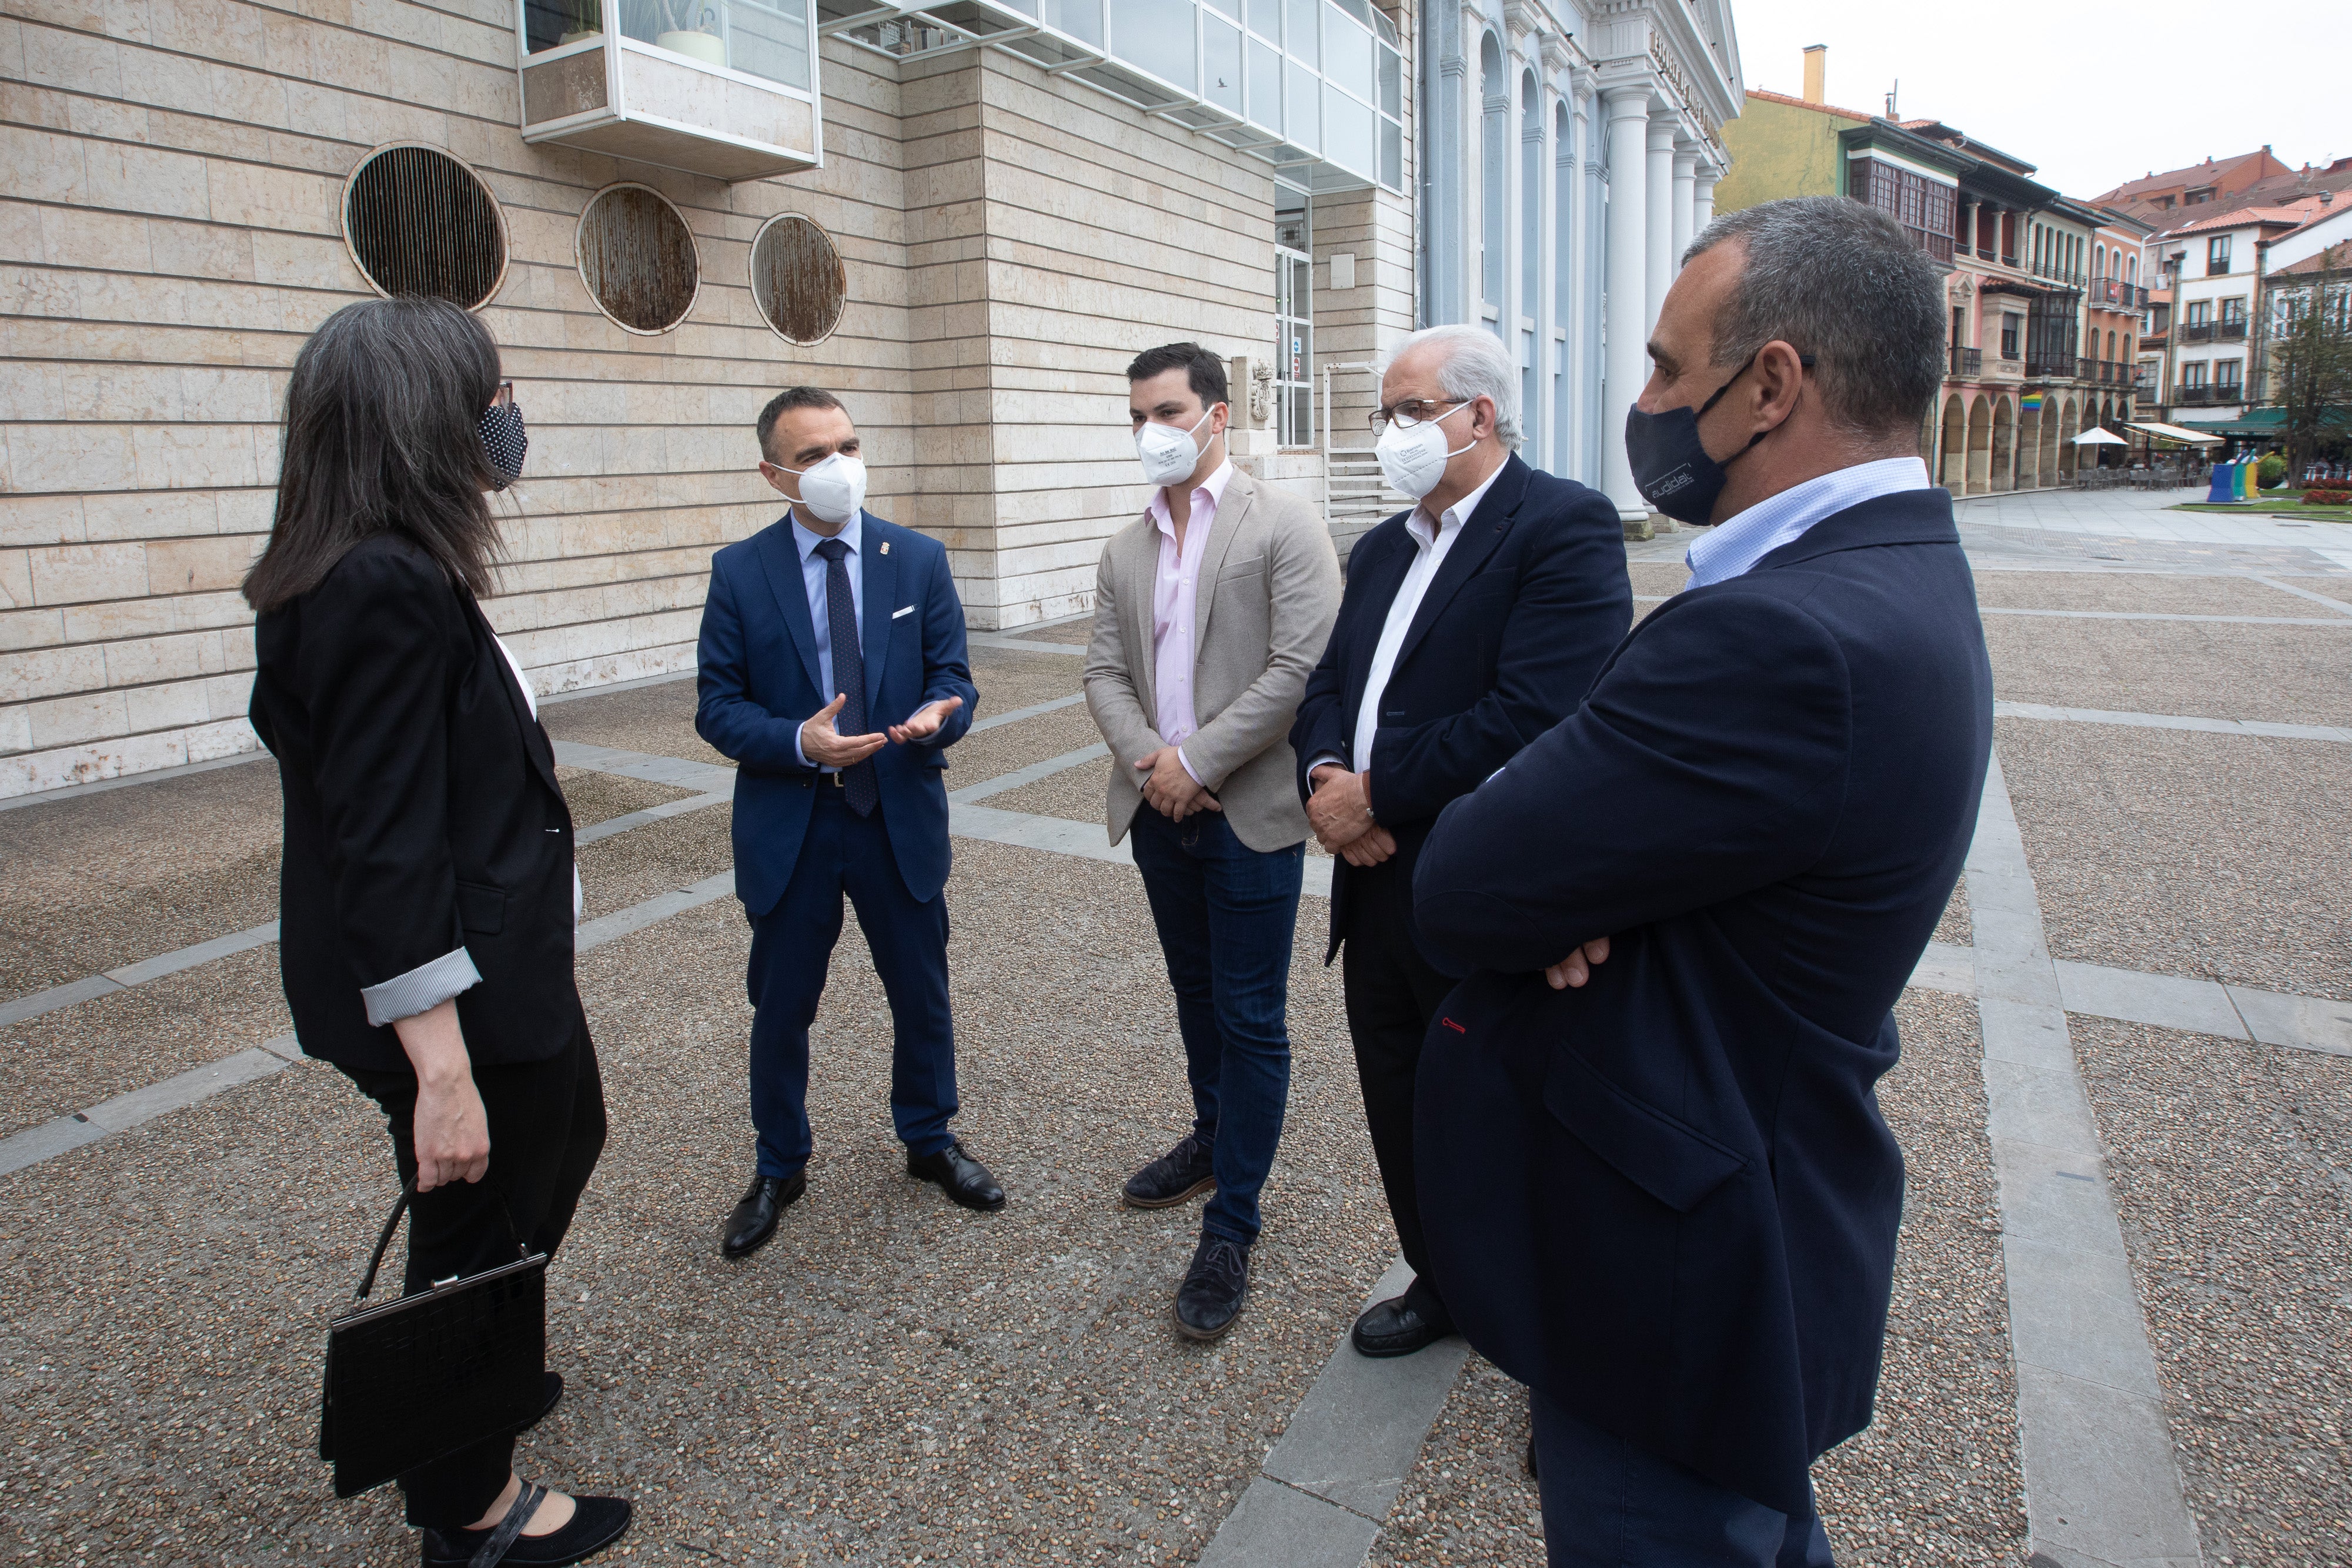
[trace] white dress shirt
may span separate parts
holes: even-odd
[[[1507,457],[1479,485],[1433,521],[1424,506],[1418,506],[1405,526],[1417,551],[1389,608],[1372,659],[1352,739],[1352,768],[1360,773],[1370,768],[1381,703],[1407,633],[1428,589],[1466,523],[1507,464]],[[1325,756],[1309,764],[1308,774],[1325,763],[1342,759]]]
[[[800,560],[817,653],[822,702],[828,704],[842,690],[835,685],[827,582],[828,564],[816,551],[824,538],[803,526],[796,509],[790,513],[792,539]],[[834,536],[848,547],[843,564],[848,578],[861,652],[863,645],[862,561],[862,510]],[[803,766],[811,766],[796,727],[794,734],[795,753]],[[839,770],[829,764],[819,770],[829,774]],[[867,714],[868,734],[875,716]]]
[[[1799,538],[1821,520],[1860,503],[1889,495],[1931,487],[1925,462],[1915,455],[1857,464],[1806,481],[1741,511],[1695,541],[1685,553],[1691,574],[1687,588],[1703,587],[1744,574],[1767,555]]]
[[[1183,543],[1179,549],[1166,488],[1155,488],[1149,509],[1160,536],[1153,602],[1153,685],[1156,728],[1164,743],[1177,746],[1180,761],[1197,785],[1200,781],[1181,747],[1198,729],[1192,686],[1197,653],[1194,643],[1199,573],[1211,529],[1234,469],[1227,460],[1191,494]]]

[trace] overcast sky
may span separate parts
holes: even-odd
[[[1826,101],[1864,113],[1885,113],[1885,95],[1899,78],[1898,119],[1936,118],[2039,168],[2036,180],[2084,199],[2147,172],[2249,152],[2267,143],[2290,169],[2352,154],[2352,8],[2347,0],[2239,0],[2225,5],[2185,0],[2051,0],[1990,10],[1906,0],[1729,0],[1748,86],[1800,96],[1804,47],[1826,44]]]

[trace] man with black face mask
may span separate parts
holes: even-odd
[[[1917,434],[1941,378],[1944,297],[1940,276],[1888,214],[1834,196],[1766,204],[1718,219],[1693,244],[1649,345],[1655,371],[1628,420],[1627,446],[1645,495],[1672,516],[1717,526],[1690,549],[1691,584],[1641,622],[1603,664],[1581,706],[1440,818],[1423,850],[1412,907],[1433,961],[1469,978],[1449,996],[1424,1050],[1417,1102],[1422,1201],[1438,1285],[1472,1344],[1529,1386],[1551,1560],[1820,1567],[1832,1558],[1811,1494],[1809,1463],[1869,1422],[1892,1282],[1904,1165],[1873,1092],[1900,1052],[1892,1011],[1960,874],[1989,763],[1992,689],[1980,622],[1947,492],[1928,486]]]

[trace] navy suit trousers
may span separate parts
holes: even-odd
[[[920,903],[910,895],[887,836],[883,807],[862,818],[850,810],[832,774],[812,783],[815,802],[787,890],[769,914],[755,918],[748,973],[750,998],[755,1009],[751,1039],[750,1085],[761,1176],[787,1177],[804,1167],[813,1145],[807,1113],[808,1036],[843,924],[845,894],[855,908],[890,1009],[894,1029],[891,1103],[896,1133],[913,1156],[939,1153],[954,1141],[946,1125],[958,1109],[947,956],[949,925],[944,893]]]
[[[1637,1568],[1667,1564],[1731,1568],[1833,1568],[1831,1550],[1818,1513],[1783,1514],[1582,1421],[1538,1391],[1530,1391],[1541,1506],[1549,1568]]]

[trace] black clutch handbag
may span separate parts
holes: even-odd
[[[526,1252],[518,1238],[515,1261],[373,1306],[365,1304],[383,1256],[415,1190],[410,1184],[383,1228],[352,1310],[331,1322],[326,1359],[320,1442],[320,1458],[335,1466],[335,1494],[346,1499],[493,1437],[521,1428],[538,1414],[543,1402],[546,1254]]]

